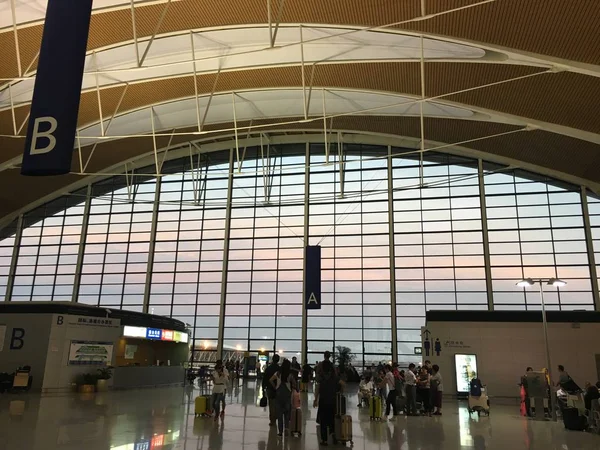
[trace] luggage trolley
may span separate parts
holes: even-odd
[[[488,417],[490,413],[489,400],[487,393],[487,386],[483,386],[481,396],[477,397],[473,396],[469,393],[468,402],[468,411],[470,416],[473,412],[477,412],[479,417],[483,411]]]

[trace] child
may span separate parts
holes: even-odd
[[[359,401],[358,404],[359,409],[362,405],[363,399],[367,399],[367,404],[370,400],[370,399],[373,388],[373,383],[371,382],[371,378],[368,376],[362,378],[359,385],[358,398]]]

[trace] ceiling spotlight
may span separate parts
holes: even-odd
[[[534,286],[534,281],[530,278],[526,278],[516,283],[517,286],[522,287]]]
[[[564,281],[560,279],[555,278],[551,278],[550,280],[549,278],[548,285],[550,285],[556,287],[562,287],[566,285],[567,283]]]

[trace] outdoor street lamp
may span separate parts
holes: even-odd
[[[556,287],[562,287],[568,284],[564,281],[556,278],[542,279],[537,279],[527,278],[516,283],[517,286],[522,287],[534,286],[538,282],[541,301],[542,316],[544,336],[544,342],[546,354],[546,363],[548,371],[550,386],[550,406],[552,413],[552,419],[556,422],[555,394],[551,391],[554,385],[552,375],[552,369],[548,339],[547,323],[543,289],[543,283]]]

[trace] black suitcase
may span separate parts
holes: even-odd
[[[577,408],[571,407],[566,407],[562,412],[564,425],[566,429],[577,431],[584,431],[587,427],[587,418],[584,416],[580,416]]]

